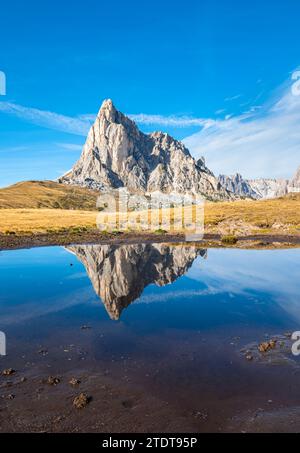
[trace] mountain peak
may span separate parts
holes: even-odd
[[[111,99],[107,99],[105,100],[104,100],[99,111],[98,116],[99,117],[105,117],[106,119],[111,121],[114,122],[117,111]]]
[[[227,192],[219,188],[218,182],[214,176],[204,165],[199,167],[184,145],[167,134],[163,133],[155,133],[147,135],[140,131],[137,126],[132,120],[116,109],[111,99],[106,99],[102,105],[96,120],[89,133],[81,157],[70,172],[59,180],[64,183],[85,186],[99,190],[106,190],[125,187],[132,193],[145,193],[154,192],[187,194],[197,194],[216,199],[228,198]]]

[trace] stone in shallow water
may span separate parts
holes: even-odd
[[[9,376],[14,374],[17,372],[12,368],[8,368],[10,369],[6,369],[2,371],[2,375],[5,376]]]
[[[263,353],[267,352],[272,349],[275,349],[276,347],[277,341],[275,340],[270,340],[269,342],[265,342],[261,343],[258,347],[259,352]]]
[[[91,399],[86,394],[82,393],[76,397],[75,398],[73,401],[73,406],[77,409],[82,409],[86,407],[89,403]]]
[[[52,386],[55,386],[59,384],[60,383],[60,379],[58,377],[54,377],[50,376],[47,381],[48,384]]]
[[[76,386],[80,385],[81,381],[75,378],[72,378],[69,382],[70,385],[72,386]]]

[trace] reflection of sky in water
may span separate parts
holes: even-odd
[[[62,310],[68,307],[89,302],[96,298],[83,266],[63,248],[57,247],[49,247],[26,250],[4,251],[0,253],[0,320],[1,324],[33,318],[45,314]]]
[[[171,284],[160,287],[151,284],[145,288],[140,298],[123,311],[121,320],[125,324],[148,330],[169,327],[191,329],[238,323],[242,325],[247,323],[261,325],[265,323],[275,327],[295,324],[300,321],[300,299],[299,264],[300,250],[255,251],[229,250],[209,250],[207,259],[198,256],[185,276],[180,277]],[[0,327],[17,322],[22,322],[45,315],[67,313],[77,307],[83,315],[95,310],[94,316],[99,320],[111,323],[99,298],[95,293],[82,263],[65,249],[57,247],[26,250],[0,252]]]
[[[254,293],[264,293],[275,301],[285,310],[298,320],[300,321],[300,250],[294,249],[288,250],[268,250],[264,251],[246,250],[209,250],[209,259],[204,263],[200,259],[195,262],[193,268],[189,271],[187,276],[192,279],[203,282],[211,291],[238,294],[250,295]]]

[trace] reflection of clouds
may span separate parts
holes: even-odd
[[[154,294],[144,295],[135,301],[135,304],[148,304],[158,302],[169,302],[181,298],[187,299],[188,298],[198,297],[218,294],[220,291],[213,288],[207,288],[209,289],[202,290],[174,291],[170,291],[166,293],[158,294]]]
[[[76,273],[66,277],[65,280],[76,280],[83,279],[83,278],[87,279],[88,277],[86,273],[87,272],[79,272],[77,273]]]
[[[35,318],[57,313],[61,312],[66,309],[78,305],[89,304],[94,300],[95,296],[92,288],[88,287],[83,289],[73,291],[63,296],[43,297],[43,300],[34,301],[30,303],[26,303],[25,305],[15,305],[11,306],[9,305],[5,307],[5,314],[1,313],[1,326],[5,326],[30,320]]]
[[[215,291],[252,296],[254,292],[264,292],[270,295],[273,301],[277,303],[280,307],[295,318],[300,320],[300,278],[299,265],[300,251],[296,249],[288,250],[267,250],[263,251],[247,250],[209,250],[209,258],[205,263],[197,260],[192,268],[188,273],[187,277],[194,280],[199,281],[206,287],[214,288]]]
[[[120,288],[120,294],[131,295],[132,288],[136,289],[139,283],[137,304],[166,303],[179,302],[183,304],[193,298],[203,300],[207,297],[218,295],[217,300],[221,304],[225,293],[229,298],[245,296],[252,306],[260,304],[265,300],[277,305],[296,320],[300,320],[300,295],[299,262],[300,250],[249,251],[228,249],[216,250],[209,250],[207,259],[203,261],[203,253],[198,257],[194,250],[187,246],[183,248],[161,245],[153,251],[153,246],[147,245],[148,255],[140,248],[133,254],[134,246],[113,247],[107,258],[103,257],[98,253],[104,246],[89,246],[88,250],[95,251],[95,263],[101,267],[91,268],[99,280],[99,288],[106,290]],[[11,273],[19,278],[25,267],[30,266],[22,282],[22,294],[15,289],[16,281],[12,279],[10,289],[12,296],[10,300],[8,292],[0,296],[1,326],[9,325],[60,312],[77,305],[88,304],[100,304],[82,266],[70,268],[69,256],[65,250],[57,248],[26,251],[6,252],[0,260],[0,268],[3,280]],[[117,250],[127,251],[119,266],[108,267],[105,272],[106,280],[101,272],[103,263],[117,264],[113,259]],[[182,275],[186,275],[177,286],[170,286]],[[31,293],[31,287],[34,283],[37,289]],[[112,276],[116,277],[113,288],[111,280]],[[149,272],[149,265],[153,262],[154,268]],[[35,272],[36,268],[44,270],[40,274]],[[49,287],[52,291],[57,293],[50,296]],[[143,293],[144,288],[150,284],[149,288]],[[131,255],[132,267],[128,263]],[[94,260],[88,260],[90,266]],[[8,270],[9,274],[3,272]]]

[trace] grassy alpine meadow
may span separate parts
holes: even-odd
[[[149,211],[135,211],[128,214],[123,213],[115,214],[84,209],[30,208],[0,208],[0,230],[1,234],[58,233],[75,230],[97,229],[97,224],[101,230],[122,230],[137,231],[141,230],[186,232],[184,226],[189,224],[200,218],[201,214],[201,209],[189,206],[184,209],[184,225],[182,221],[182,208],[174,208]],[[300,235],[300,194],[291,194],[274,200],[252,201],[218,202],[219,203],[206,202],[204,210],[205,233],[232,234],[239,235],[264,234],[273,235],[279,234]],[[147,229],[144,225],[150,225]]]
[[[66,210],[59,209],[0,209],[0,232],[8,235],[17,234],[40,233],[60,233],[66,230],[96,228],[96,218],[98,213],[94,211]]]

